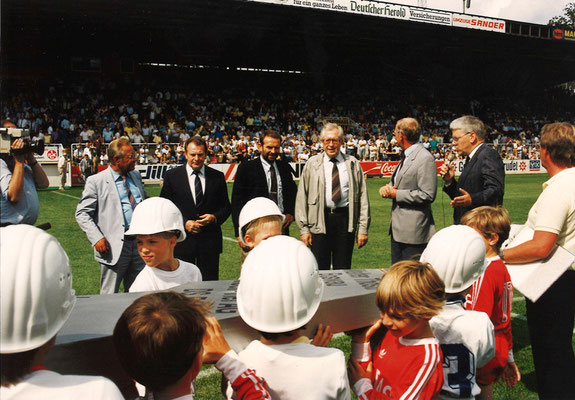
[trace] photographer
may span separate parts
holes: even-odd
[[[0,186],[1,198],[0,225],[5,226],[13,224],[34,224],[37,220],[39,209],[39,202],[36,187],[43,188],[48,187],[49,181],[47,176],[35,158],[32,151],[26,152],[20,151],[25,147],[25,143],[20,137],[11,144],[11,155],[3,154],[0,160]]]

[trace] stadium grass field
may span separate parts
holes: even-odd
[[[92,249],[83,232],[78,226],[74,217],[75,208],[81,195],[82,188],[73,188],[64,192],[48,189],[39,192],[40,204],[40,215],[37,223],[51,222],[52,227],[49,232],[59,240],[70,257],[73,274],[73,283],[77,295],[97,294],[99,289],[99,268],[93,257]],[[388,178],[373,178],[367,180],[372,218],[368,244],[360,250],[355,250],[353,258],[353,268],[361,269],[374,268],[386,268],[390,266],[390,248],[388,232],[391,201],[380,197],[378,193],[378,187],[389,182]],[[514,300],[512,325],[513,329],[515,358],[522,375],[521,382],[511,389],[500,383],[495,384],[494,393],[496,399],[538,399],[535,389],[535,378],[525,316],[525,302],[520,293],[516,291]],[[547,174],[533,174],[531,175],[506,175],[506,182],[504,204],[509,211],[513,223],[523,224],[526,220],[529,210],[541,192],[541,185],[547,178]],[[231,217],[223,224],[224,250],[220,260],[220,279],[225,280],[238,279],[240,270],[240,251],[234,238]],[[212,366],[205,366],[198,378],[196,399],[221,399],[220,388],[220,375]],[[439,189],[433,208],[437,230],[452,224],[452,210],[449,204],[449,198]],[[350,338],[345,335],[339,334],[332,341],[331,346],[342,349],[349,356]],[[158,196],[160,191],[160,185],[147,185],[146,190],[150,196]],[[294,223],[291,230],[291,235],[299,239],[299,232]],[[231,184],[228,184],[228,192],[231,197]]]

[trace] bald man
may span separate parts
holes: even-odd
[[[392,199],[392,212],[389,231],[391,235],[391,251],[392,263],[409,259],[422,253],[428,242],[435,232],[435,228],[431,205],[435,198],[437,190],[437,170],[434,158],[428,150],[419,142],[420,132],[420,126],[417,120],[413,118],[403,118],[397,122],[395,129],[394,136],[397,142],[402,149],[402,159],[393,174],[389,184],[381,187],[379,191],[381,197]]]

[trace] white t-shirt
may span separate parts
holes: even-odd
[[[473,399],[480,393],[480,389],[476,382],[476,370],[483,366],[495,356],[495,348],[494,327],[486,313],[466,310],[462,307],[464,300],[448,301],[441,312],[430,320],[430,325],[435,337],[439,340],[443,355],[443,364],[444,382],[438,398],[447,400],[452,398]]]
[[[164,290],[172,288],[186,283],[202,281],[202,276],[200,270],[196,265],[180,260],[179,261],[179,267],[173,271],[167,271],[147,266],[140,272],[131,286],[128,292],[138,292]]]
[[[97,376],[61,375],[55,372],[44,370],[40,370],[31,373],[24,378],[21,382],[13,386],[0,388],[0,398],[3,400],[13,399],[24,400],[28,399],[33,400],[41,399],[44,400],[54,399],[61,400],[71,399],[94,400],[123,400],[124,398],[114,383],[106,378]]]
[[[347,375],[344,353],[338,349],[319,347],[305,343],[293,343],[277,345],[265,345],[255,339],[239,355],[239,359],[256,371],[257,375],[265,379],[270,393],[273,399],[292,400],[312,399],[316,400],[339,399],[351,399],[350,390]],[[228,384],[227,399],[233,399],[233,392]]]
[[[543,191],[529,212],[526,225],[534,230],[544,231],[554,233],[558,235],[556,243],[572,253],[575,253],[575,167],[563,170],[554,176],[543,184]]]

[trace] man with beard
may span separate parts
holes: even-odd
[[[261,155],[255,159],[241,164],[238,168],[234,183],[232,195],[232,217],[236,236],[241,247],[245,246],[239,238],[240,234],[238,230],[239,224],[239,214],[244,205],[250,200],[257,197],[265,197],[274,201],[285,216],[282,228],[283,234],[289,235],[289,227],[294,219],[294,212],[297,187],[294,181],[291,168],[287,162],[279,159],[281,144],[281,136],[277,131],[267,130],[262,133],[258,147]]]

